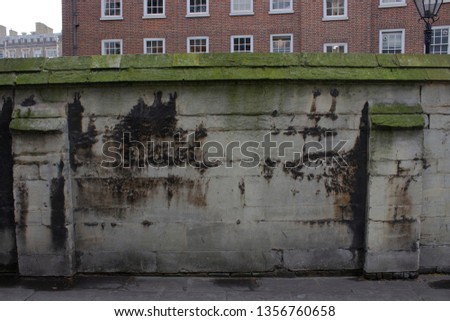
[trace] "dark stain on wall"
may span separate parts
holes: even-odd
[[[63,176],[64,163],[61,159],[58,169],[58,177],[51,180],[50,193],[51,219],[52,244],[55,249],[61,249],[65,248],[67,237],[68,232],[66,227],[65,208],[65,179]]]
[[[360,121],[359,136],[353,149],[350,156],[352,160],[351,164],[355,169],[352,182],[353,188],[350,193],[351,206],[353,214],[353,220],[348,223],[353,232],[353,241],[351,249],[356,250],[361,250],[364,248],[365,230],[364,226],[366,218],[367,185],[368,167],[368,155],[369,123],[368,110],[369,106],[367,102],[362,110]],[[362,260],[364,256],[360,255],[360,260]],[[362,261],[360,263],[362,267]]]
[[[24,99],[21,104],[22,107],[28,107],[36,105],[36,101],[34,99],[35,96],[34,95],[30,95],[30,96]]]
[[[79,191],[79,197],[80,207],[91,202],[92,199],[101,200],[101,204],[108,204],[109,207],[114,206],[127,206],[131,205],[140,206],[147,201],[151,200],[155,196],[162,192],[166,195],[168,208],[176,200],[181,200],[185,201],[189,204],[199,207],[207,207],[207,201],[208,181],[201,179],[196,180],[174,175],[170,175],[166,178],[162,177],[147,177],[143,178],[120,176],[119,177],[101,178],[80,178],[76,180]]]
[[[286,162],[283,167],[283,171],[294,179],[302,180],[306,178],[309,182],[323,182],[327,197],[335,197],[335,220],[342,221],[347,224],[352,231],[353,237],[350,249],[358,259],[362,260],[362,255],[356,256],[356,252],[361,252],[364,247],[364,225],[366,213],[367,173],[367,167],[368,157],[367,153],[368,139],[368,104],[366,104],[361,113],[359,133],[353,148],[349,151],[338,153],[333,150],[327,150],[310,153],[308,149],[308,143],[304,144],[303,159],[295,161]],[[305,140],[309,137],[314,138],[313,143],[333,137],[338,137],[338,133],[335,129],[324,128],[318,125],[320,118],[308,116],[316,121],[316,126],[305,128],[299,131]],[[316,169],[320,173],[310,174],[304,173],[307,167]],[[335,101],[333,101],[334,110],[325,116],[334,118]],[[270,174],[263,177],[270,180],[273,174],[273,169]],[[340,93],[331,91],[331,95],[336,98]],[[403,188],[407,189],[409,184],[405,183]],[[314,93],[315,99],[319,93]],[[339,163],[333,160],[340,159]],[[362,267],[362,261],[358,264]]]
[[[9,129],[9,125],[11,121],[14,103],[12,97],[3,97],[3,104],[0,113],[0,231],[6,232],[13,239],[15,239],[14,199],[13,194],[13,167],[12,144],[12,137]],[[8,263],[5,262],[6,266],[2,266],[0,262],[0,270],[13,271],[17,268],[17,251],[15,247],[10,249],[10,258]]]
[[[136,105],[132,107],[131,111],[121,119],[120,123],[115,126],[111,131],[107,131],[104,136],[104,141],[112,141],[124,143],[123,149],[124,153],[124,163],[125,167],[137,166],[144,167],[147,162],[155,166],[163,166],[174,165],[175,161],[173,155],[169,155],[168,151],[168,147],[161,143],[161,138],[170,138],[173,140],[176,136],[180,141],[184,137],[185,131],[176,128],[177,123],[176,114],[176,105],[177,93],[169,93],[169,101],[163,101],[163,93],[160,91],[154,93],[154,101],[149,107],[141,97]],[[148,159],[145,159],[145,154],[144,150],[151,141],[153,151],[148,153]],[[196,133],[200,136],[205,135],[206,131],[201,126]]]
[[[96,135],[97,137],[97,131],[95,125],[95,116],[91,114],[87,132],[83,132],[82,125],[84,108],[81,104],[81,97],[80,93],[75,93],[73,102],[68,104],[68,122],[69,134],[70,156],[70,166],[73,171],[76,171],[78,166],[83,163],[82,159],[91,157],[91,146],[97,142]]]

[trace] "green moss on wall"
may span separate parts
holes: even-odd
[[[419,114],[423,113],[423,108],[419,105],[408,105],[396,103],[392,104],[377,104],[372,106],[369,110],[370,114]]]
[[[406,82],[429,81],[450,81],[450,55],[435,56],[415,55],[389,55],[355,54],[338,55],[318,53],[284,54],[254,53],[252,54],[224,53],[216,54],[188,54],[101,56],[79,57],[65,57],[49,59],[0,59],[0,86],[16,85],[65,84],[124,82],[196,81],[223,80],[304,80],[332,81],[339,80],[352,82],[359,81],[402,81]]]
[[[37,118],[39,119],[33,118],[16,118],[11,121],[10,125],[10,129],[14,131],[37,132],[62,132],[66,125],[66,120],[62,118],[49,118],[45,119]]]
[[[423,116],[419,114],[404,114],[400,115],[386,114],[380,114],[376,115],[371,115],[371,124],[373,129],[420,129],[424,127],[425,123]]]

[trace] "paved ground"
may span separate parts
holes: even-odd
[[[450,300],[450,275],[422,275],[416,280],[383,280],[371,281],[358,277],[319,277],[285,278],[231,278],[219,277],[215,278],[195,277],[98,276],[78,276],[73,279],[49,278],[36,278],[0,277],[0,300],[50,300],[96,300],[109,301],[114,300],[121,301],[130,300],[134,301],[185,300],[239,300],[291,300],[295,301],[302,300],[377,300]]]

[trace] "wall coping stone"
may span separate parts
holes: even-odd
[[[419,105],[415,105],[411,106],[402,104],[392,104],[379,104],[373,105],[369,109],[371,129],[393,130],[416,129],[423,129],[425,126],[425,120],[423,114],[423,108]]]
[[[181,54],[147,55],[95,56],[47,58],[0,59],[0,87],[58,84],[108,83],[135,82],[237,80],[306,80],[329,81],[399,81],[403,82],[426,81],[450,81],[450,55],[394,55],[372,54],[335,54],[313,53],[290,54],[248,53],[225,53],[221,54]]]

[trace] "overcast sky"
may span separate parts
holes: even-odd
[[[61,32],[62,27],[61,0],[0,0],[0,25],[5,26],[8,30],[12,29],[18,32],[25,32],[30,33],[31,31],[35,31],[35,22],[41,22],[54,29],[54,32]]]

